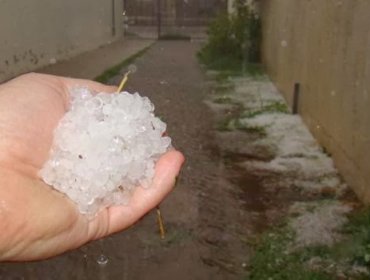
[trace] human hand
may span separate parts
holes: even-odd
[[[101,238],[130,226],[151,209],[155,207],[171,191],[184,159],[182,154],[176,151],[171,151],[162,156],[156,165],[155,176],[151,188],[147,189],[138,188],[127,206],[113,206],[100,211],[95,218],[89,219],[85,216],[80,214],[73,202],[40,180],[38,172],[47,159],[53,138],[53,132],[59,121],[67,110],[69,97],[69,88],[75,86],[84,86],[98,92],[114,92],[116,88],[89,81],[38,74],[25,74],[0,86],[0,261],[36,260],[50,257],[78,247],[89,241]]]

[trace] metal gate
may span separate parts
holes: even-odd
[[[157,37],[185,36],[194,37],[204,36],[207,25],[213,18],[219,14],[227,11],[227,0],[124,0],[124,6],[126,18],[126,33],[152,38]]]

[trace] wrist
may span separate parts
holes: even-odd
[[[6,206],[5,202],[1,199],[0,200],[0,229],[1,227],[0,234],[0,262],[6,260],[6,257],[9,250],[10,239],[9,238],[10,225],[9,218],[7,215]],[[0,188],[4,187],[0,184]],[[0,194],[0,196],[2,199],[3,197]]]
[[[9,233],[8,235],[10,225],[8,212],[8,208],[6,200],[6,194],[5,194],[7,186],[5,180],[3,172],[0,171],[0,178],[1,176],[0,183],[0,229],[1,227],[0,234],[0,262],[5,260],[5,257],[7,253],[10,240],[9,239]]]
[[[11,173],[13,172],[6,169],[0,167],[0,229],[0,261],[6,261],[11,259],[12,252],[18,243],[16,241],[19,234],[20,229],[19,224],[17,217],[17,208],[16,204],[17,198],[12,195],[11,186]]]

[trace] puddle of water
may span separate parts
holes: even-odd
[[[224,160],[226,164],[235,163],[233,164],[242,163],[246,161],[258,160],[259,161],[264,161],[266,162],[270,160],[270,158],[266,156],[260,156],[255,154],[241,153],[228,152],[223,155]]]
[[[275,174],[264,174],[263,177],[252,174],[239,165],[239,163],[254,159],[242,154],[234,153],[226,153],[224,159],[226,170],[226,174],[228,181],[234,185],[236,190],[235,194],[242,203],[243,209],[254,216],[253,222],[253,226],[256,231],[260,233],[270,228],[270,226],[278,221],[280,217],[284,216],[290,205],[297,201],[304,201],[311,200],[312,198],[305,196],[297,190],[289,188],[284,188],[274,187],[272,183],[267,189],[265,182],[266,178],[272,178]]]
[[[229,179],[233,184],[238,186],[240,191],[238,196],[244,203],[244,208],[249,211],[253,211],[261,213],[261,214],[265,212],[267,208],[264,201],[264,197],[266,195],[259,179],[253,176],[246,174],[241,173]]]

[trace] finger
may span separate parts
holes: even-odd
[[[81,79],[68,78],[64,77],[60,77],[61,80],[67,88],[69,91],[71,88],[78,87],[86,87],[91,90],[94,91],[99,92],[112,93],[117,91],[117,87],[115,86],[110,86],[106,85],[93,81]]]
[[[134,223],[150,210],[157,206],[172,189],[175,183],[176,178],[179,173],[184,160],[184,156],[180,152],[173,150],[162,156],[156,165],[155,175],[151,187],[147,189],[139,188],[136,190],[127,206],[114,206],[109,208],[108,211],[109,227],[107,231],[108,235],[128,227]]]

